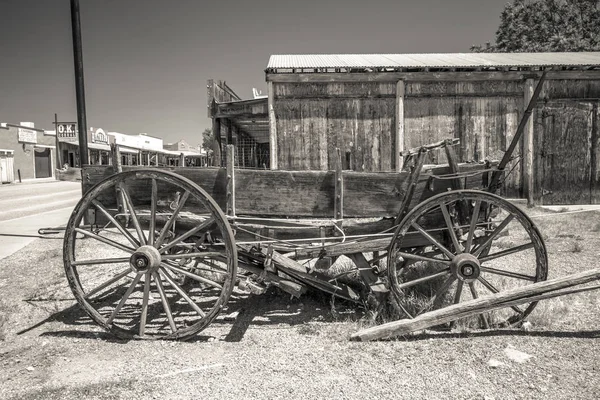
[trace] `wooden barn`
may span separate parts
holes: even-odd
[[[423,54],[315,55],[272,55],[266,69],[268,97],[242,100],[222,82],[209,82],[209,111],[215,130],[220,132],[221,144],[234,143],[237,149],[236,162],[240,166],[290,170],[334,169],[336,147],[342,150],[343,168],[358,171],[399,171],[402,167],[401,151],[448,138],[460,138],[458,153],[462,162],[500,159],[509,144],[542,70],[549,70],[538,104],[527,126],[513,162],[505,196],[532,196],[542,203],[600,203],[600,165],[599,148],[600,52],[576,53],[501,53]],[[433,153],[429,163],[444,163],[444,155]]]

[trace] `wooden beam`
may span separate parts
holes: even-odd
[[[506,80],[521,81],[524,77],[541,76],[541,72],[518,71],[504,72],[483,72],[391,72],[369,73],[320,73],[298,74],[284,73],[280,74],[272,73],[267,73],[266,78],[267,82],[295,83],[306,82],[396,82],[400,80],[409,81],[420,81],[424,82],[429,81],[473,81]],[[548,72],[547,79],[553,79],[600,80],[600,70],[588,70],[586,71],[552,71]]]
[[[212,119],[214,112],[214,107],[215,89],[214,82],[211,78],[207,82],[207,116]]]
[[[582,288],[566,292],[561,290],[600,279],[600,269],[594,269],[588,271],[520,287],[509,290],[492,295],[483,297],[422,314],[413,319],[405,319],[384,324],[363,330],[351,335],[351,340],[367,341],[397,336],[439,325],[463,318],[501,308],[533,302],[585,290],[589,288]]]
[[[228,145],[233,144],[233,129],[231,121],[232,120],[226,119],[225,120],[227,144]]]
[[[226,197],[227,201],[226,210],[226,214],[230,216],[236,216],[235,197],[235,168],[234,164],[235,160],[235,146],[230,143],[227,147],[227,174]]]
[[[533,160],[534,132],[534,118],[533,114],[526,123],[523,134],[523,166],[522,170],[523,180],[523,194],[527,201],[528,206],[534,206],[534,183]],[[524,86],[524,108],[528,105],[533,96],[534,90],[534,79],[526,79]],[[535,109],[533,111],[535,114]]]
[[[395,172],[401,172],[403,165],[403,159],[400,154],[404,151],[404,107],[405,85],[403,80],[399,80],[396,85],[396,125],[395,133],[396,145],[394,151]]]
[[[120,150],[118,145],[114,143],[110,143],[112,162],[112,166],[114,170],[114,173],[118,173],[122,172],[122,168],[121,155]]]
[[[213,148],[213,166],[221,167],[221,158],[222,160],[221,153],[221,120],[218,118],[213,118],[212,121],[213,143],[212,150]]]
[[[268,82],[268,98],[269,126],[269,132],[270,140],[269,138],[270,148],[270,169],[274,170],[278,169],[278,159],[277,138],[277,134],[276,117],[274,109],[274,95],[273,82]]]
[[[339,148],[336,148],[336,159],[335,182],[335,187],[334,210],[334,218],[338,220],[342,220],[343,218],[343,195],[344,185],[342,167],[341,152]]]

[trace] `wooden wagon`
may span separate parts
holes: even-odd
[[[475,301],[483,294],[500,294],[546,280],[549,262],[542,236],[524,212],[495,193],[500,189],[505,169],[519,137],[518,131],[502,162],[458,164],[452,146],[457,142],[450,140],[405,153],[410,168],[400,173],[368,173],[341,171],[279,171],[234,169],[234,147],[228,147],[227,168],[128,168],[118,174],[114,167],[86,166],[82,172],[85,193],[68,222],[64,243],[64,264],[69,283],[78,302],[95,322],[121,338],[188,339],[209,325],[223,309],[236,286],[263,288],[271,284],[296,297],[313,288],[377,311],[389,306],[399,315],[413,320],[441,309]],[[522,321],[536,306],[535,300],[497,310],[484,312],[471,319],[463,318],[459,323],[480,327],[504,326]],[[424,167],[425,155],[434,148],[446,149],[447,165]],[[524,125],[539,93],[540,83],[519,126]]]

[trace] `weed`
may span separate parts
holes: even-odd
[[[316,336],[320,335],[320,332],[316,325],[308,323],[304,323],[297,328],[297,332],[302,335],[305,335]]]
[[[577,241],[570,243],[569,251],[573,253],[579,253],[583,251],[583,246]]]

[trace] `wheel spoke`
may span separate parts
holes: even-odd
[[[449,274],[449,268],[445,268],[445,269],[441,271],[434,274],[423,277],[407,282],[397,285],[397,289],[402,289],[414,286],[421,283],[425,282],[445,276]]]
[[[481,271],[487,272],[493,274],[510,277],[518,279],[530,281],[534,282],[536,281],[536,277],[509,271],[497,269],[496,268],[488,267],[481,266]]]
[[[460,301],[464,284],[464,281],[460,280],[457,282],[457,286],[455,291],[454,302],[452,303],[457,304],[460,302]]]
[[[457,237],[447,208],[445,204],[441,203],[440,206],[445,222],[451,237],[452,242],[455,248],[457,253],[460,252],[461,248]]]
[[[533,242],[530,242],[530,243],[522,245],[495,253],[484,256],[479,259],[481,263],[488,261],[508,255],[522,251],[532,248],[534,248],[534,246]]]
[[[479,315],[484,329],[490,329],[489,322],[488,323],[487,313],[483,313]],[[469,286],[473,299],[477,299],[479,298],[477,290],[474,282],[469,282]]]
[[[177,330],[173,317],[164,288],[163,288],[160,276],[155,272],[152,274],[155,281],[163,306],[166,315],[172,332],[175,333]]]
[[[468,253],[470,251],[474,236],[475,230],[479,217],[479,213],[481,205],[481,200],[476,200],[474,207],[469,230],[467,239],[464,251]]]
[[[84,230],[80,228],[75,228],[75,231],[84,235],[88,236],[97,240],[104,243],[129,253],[133,254],[135,251],[135,249],[125,246],[117,242],[107,238],[98,235],[90,231]]]
[[[398,251],[398,252],[395,253],[405,259],[408,259],[418,261],[432,262],[446,264],[444,265],[449,265],[451,261],[447,260],[444,260],[431,257],[428,257],[420,255]]]
[[[144,282],[144,288],[142,308],[139,331],[139,336],[144,336],[147,318],[148,305],[149,299],[151,275],[146,272]]]
[[[493,293],[495,294],[499,293],[499,290],[494,286],[486,279],[479,275],[478,279],[482,284],[485,287]],[[523,310],[520,307],[516,306],[511,306],[512,309],[519,314],[523,314]]]
[[[433,302],[434,308],[440,304],[443,298],[443,296],[449,289],[453,282],[457,279],[454,275],[450,275],[448,278],[437,291],[433,300]]]
[[[497,228],[491,233],[483,244],[476,249],[473,253],[473,255],[478,256],[479,256],[484,249],[491,244],[491,243],[495,238],[511,221],[514,217],[514,215],[513,214],[509,214]]]
[[[157,200],[158,193],[157,192],[157,184],[156,179],[152,178],[151,189],[151,212],[149,226],[149,232],[148,245],[154,245],[155,239],[156,216]]]
[[[85,294],[84,298],[88,299],[95,294],[108,287],[114,283],[122,279],[126,276],[130,274],[132,272],[130,268],[127,268],[127,269],[116,275],[112,278],[97,286],[96,287]]]
[[[451,252],[444,246],[440,243],[432,236],[427,232],[419,225],[415,222],[413,223],[412,224],[412,228],[413,227],[418,231],[426,238],[435,246],[450,258],[451,260],[454,256],[455,255]]]
[[[166,269],[161,269],[160,271],[164,276],[166,280],[188,303],[203,319],[206,315],[202,310],[187,294],[175,281],[170,275]]]
[[[136,248],[140,246],[140,242],[135,239],[109,212],[102,204],[95,199],[90,202],[103,213],[109,220],[130,242]]]
[[[199,225],[191,229],[185,233],[174,239],[163,247],[159,249],[161,254],[168,250],[179,243],[182,242],[193,235],[209,226],[214,223],[214,218],[209,218],[204,221]]]
[[[128,191],[127,187],[123,181],[119,182],[119,187],[124,197],[128,211],[131,216],[134,227],[138,235],[140,243],[145,246],[147,242],[146,238],[141,228],[138,217],[137,217],[133,203]]]
[[[458,280],[454,296],[453,304],[458,304],[460,301],[464,284],[464,281],[460,280]],[[454,329],[456,325],[456,320],[455,320],[450,323],[450,329]]]
[[[138,273],[128,288],[121,300],[111,314],[105,323],[110,325],[125,303],[135,288],[135,287],[140,280],[143,274],[144,273]]]
[[[179,213],[190,195],[190,192],[186,191],[180,199],[178,203],[170,218],[167,221],[163,227],[159,236],[154,245],[157,248],[161,246],[168,232],[174,223]]]
[[[87,260],[73,261],[72,264],[74,266],[90,265],[105,264],[109,264],[120,263],[129,262],[130,258],[127,258],[123,257],[125,258],[118,258],[96,259],[91,259]]]
[[[209,285],[222,290],[222,285],[218,284],[218,283],[211,280],[198,275],[181,268],[171,265],[165,262],[161,262],[161,266],[170,270],[181,274],[189,277],[195,280]]]

